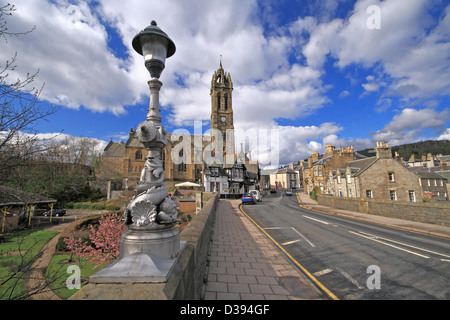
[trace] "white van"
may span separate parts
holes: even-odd
[[[257,190],[250,190],[249,193],[251,193],[259,203],[260,202],[262,201],[262,198],[259,191]]]

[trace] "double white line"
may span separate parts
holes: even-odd
[[[405,243],[400,242],[385,238],[374,235],[360,231],[359,232],[349,231],[351,233],[358,236],[377,242],[409,253],[426,259],[430,258],[429,256],[397,246],[399,245],[410,248],[429,253],[433,254],[447,258],[450,258],[450,256],[437,252],[422,248]],[[440,260],[446,261],[444,258]]]

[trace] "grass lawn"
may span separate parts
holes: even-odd
[[[79,290],[75,288],[69,289],[66,285],[66,281],[71,277],[75,276],[75,272],[68,270],[69,266],[76,266],[80,268],[81,288],[85,285],[86,280],[93,274],[99,271],[103,267],[107,265],[107,264],[102,265],[94,269],[94,265],[85,261],[85,259],[73,256],[70,262],[71,254],[58,254],[54,255],[47,269],[47,277],[52,280],[50,285],[53,291],[59,295],[62,299],[67,299]],[[74,284],[74,281],[69,280],[70,284]]]
[[[24,230],[5,236],[6,240],[0,243],[0,300],[20,299],[26,297],[23,278],[27,265],[35,259],[43,246],[57,234],[57,232],[40,230]]]

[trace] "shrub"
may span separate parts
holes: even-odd
[[[117,257],[119,253],[119,244],[121,233],[127,229],[122,222],[120,215],[110,214],[108,215],[104,215],[99,219],[97,228],[90,224],[90,235],[88,241],[78,238],[70,237],[65,239],[66,247],[75,255],[84,258],[89,262],[94,264],[97,267],[103,264],[111,261]]]

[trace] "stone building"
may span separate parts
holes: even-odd
[[[364,156],[354,151],[353,147],[337,149],[330,144],[326,144],[326,153],[319,157],[319,152],[313,152],[312,154],[303,165],[303,182],[304,192],[308,194],[315,188],[321,192],[328,193],[326,189],[328,177],[330,172],[339,168],[349,161],[366,158]]]
[[[219,69],[214,74],[212,78],[210,91],[211,101],[211,130],[219,130],[222,136],[223,142],[223,155],[229,154],[227,155],[235,154],[234,124],[233,117],[232,99],[233,83],[230,74],[225,72],[222,66],[222,62],[220,62]]]
[[[136,130],[131,129],[129,133],[129,138],[125,143],[121,141],[117,143],[112,141],[106,146],[102,155],[102,159],[98,175],[103,180],[112,181],[123,189],[134,189],[140,179],[140,176],[145,163],[145,158],[147,151],[138,139]],[[202,166],[201,162],[196,164],[194,160],[195,153],[189,151],[194,150],[194,136],[190,136],[191,143],[191,150],[186,151],[186,148],[177,148],[178,138],[174,140],[169,132],[168,137],[168,143],[162,153],[162,159],[165,181],[169,187],[179,181],[184,181],[201,182],[202,172]],[[184,159],[174,163],[173,159]]]
[[[407,162],[408,167],[428,167],[426,168],[438,166],[440,165],[440,159],[442,156],[441,154],[437,155],[433,155],[430,153],[426,154],[428,155],[423,155],[420,157],[416,157],[415,153],[411,155],[409,160]]]
[[[227,163],[233,167],[238,156],[235,152],[235,146],[232,97],[233,85],[230,74],[225,72],[220,61],[219,69],[212,76],[210,93],[211,99],[211,141],[202,136],[177,134],[173,133],[168,133],[168,143],[162,153],[162,160],[164,172],[164,180],[169,188],[180,181],[190,181],[200,184],[205,183],[205,187],[210,185],[210,181],[204,179],[204,173],[209,171],[208,166],[214,164],[222,166]],[[103,180],[115,181],[122,189],[133,189],[140,179],[141,172],[145,165],[146,150],[137,137],[136,130],[131,129],[127,142],[110,142],[104,150],[98,176]],[[215,146],[215,138],[220,135],[223,141],[216,141],[223,144]]]
[[[391,150],[386,142],[377,143],[376,156],[347,162],[344,166],[329,172],[329,179],[327,185],[328,193],[340,197],[363,198],[409,202],[422,202],[423,197],[422,190],[417,175],[412,172],[402,163],[393,158]]]
[[[442,201],[448,201],[448,180],[445,175],[446,171],[441,171],[442,167],[410,167],[409,170],[414,173],[418,176],[419,182],[422,188],[423,198],[431,200]]]
[[[295,188],[297,185],[297,172],[293,169],[290,167],[284,167],[286,168],[281,168],[274,172],[270,175],[270,183],[271,187],[275,187],[277,189],[288,189]]]

